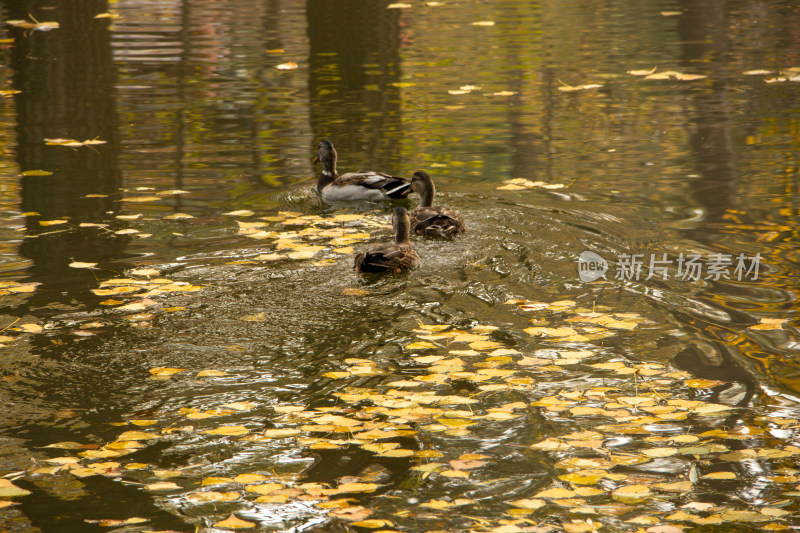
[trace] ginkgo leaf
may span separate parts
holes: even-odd
[[[192,501],[201,502],[228,502],[237,500],[243,498],[240,493],[231,491],[231,492],[204,491],[206,492],[197,492],[186,495],[186,498]]]
[[[182,487],[173,482],[157,482],[155,483],[147,484],[144,488],[151,491],[164,491],[177,490],[182,488]]]
[[[0,497],[4,497],[8,498],[26,496],[32,492],[22,488],[21,488],[13,484],[10,480],[6,479],[0,478]]]
[[[426,341],[418,341],[405,346],[405,349],[410,350],[419,350],[432,349],[436,348],[436,345]]]
[[[644,498],[650,496],[651,492],[650,488],[645,485],[638,484],[636,485],[630,485],[621,487],[611,492],[614,496],[626,498]]]
[[[269,479],[268,476],[261,474],[254,474],[241,474],[235,477],[234,480],[235,482],[245,484],[257,483]]]
[[[731,479],[736,479],[737,475],[733,472],[727,471],[719,471],[717,472],[712,472],[701,476],[701,478],[706,479],[726,480]]]
[[[156,439],[161,437],[156,433],[147,432],[139,431],[126,431],[117,437],[117,441],[135,441]]]
[[[213,525],[216,527],[227,529],[238,529],[251,528],[256,527],[257,523],[249,522],[238,518],[232,514],[226,519],[218,522]]]
[[[230,425],[228,426],[222,426],[212,429],[204,431],[203,433],[211,435],[234,436],[238,436],[245,435],[249,433],[249,429],[244,426],[240,425]]]
[[[162,367],[157,367],[149,369],[150,374],[154,376],[167,377],[181,372],[185,370],[180,368]]]

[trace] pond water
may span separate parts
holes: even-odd
[[[617,2],[317,0],[2,2],[0,93],[0,296],[3,306],[0,339],[0,531],[260,531],[775,531],[800,528],[800,346],[798,325],[800,96],[800,6],[790,0]],[[340,171],[374,169],[405,177],[424,169],[437,181],[437,201],[462,213],[468,233],[452,241],[413,238],[423,266],[407,275],[362,278],[352,271],[353,252],[391,238],[391,204],[326,205],[316,196],[315,148],[323,137],[337,145]]]

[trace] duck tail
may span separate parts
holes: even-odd
[[[387,183],[383,188],[385,193],[389,198],[396,199],[401,199],[407,197],[410,191],[410,183],[402,180],[398,180]]]

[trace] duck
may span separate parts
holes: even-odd
[[[410,183],[404,179],[373,171],[362,171],[337,175],[337,153],[331,141],[324,138],[319,144],[314,162],[320,162],[323,168],[317,184],[317,189],[324,201],[371,201],[375,202],[390,199],[403,199],[410,193]]]
[[[397,207],[393,210],[392,223],[395,234],[394,242],[375,244],[355,256],[354,268],[357,272],[372,273],[398,273],[418,268],[422,263],[410,240],[410,224],[408,212],[405,207]]]
[[[465,232],[466,228],[461,215],[449,207],[432,205],[435,192],[435,185],[429,174],[423,171],[418,171],[413,174],[411,182],[411,190],[419,194],[421,200],[419,206],[413,209],[410,214],[411,232],[418,235],[434,237],[452,238]]]

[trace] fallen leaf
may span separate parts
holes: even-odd
[[[234,529],[251,528],[256,527],[257,524],[243,520],[239,519],[233,513],[226,519],[221,521],[214,524],[213,526],[228,529]]]

